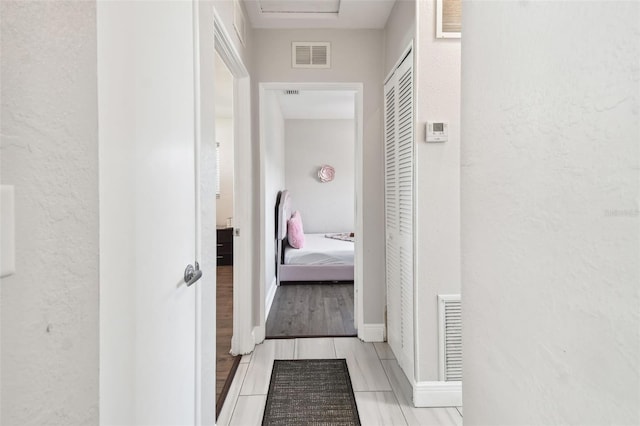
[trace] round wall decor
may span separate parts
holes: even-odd
[[[335,170],[332,166],[326,165],[322,165],[318,171],[318,177],[320,181],[324,183],[329,182],[333,180],[335,176]]]

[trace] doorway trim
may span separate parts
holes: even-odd
[[[211,187],[215,188],[215,175],[209,175],[211,167],[201,167],[216,161],[210,145],[215,145],[215,127],[211,122],[214,118],[215,107],[210,109],[215,91],[215,82],[212,75],[200,75],[201,64],[211,67],[215,66],[216,51],[234,77],[234,189],[234,220],[237,228],[241,230],[234,238],[234,268],[233,272],[234,306],[240,304],[243,288],[251,284],[251,238],[252,234],[251,211],[251,90],[250,76],[222,20],[213,6],[209,6],[213,16],[212,20],[207,9],[207,20],[200,21],[199,3],[193,2],[194,58],[194,109],[196,118],[194,124],[196,193],[196,259],[201,261],[203,267],[209,263],[208,259],[215,259],[216,245],[215,218],[215,192],[211,193]],[[196,286],[195,317],[195,416],[196,424],[215,424],[216,367],[215,342],[217,329],[216,318],[215,260],[210,272],[214,276],[205,282],[212,285],[205,288],[201,284]],[[231,351],[235,354],[251,352],[254,346],[251,337],[251,315],[242,316],[234,311],[232,346]],[[203,53],[200,49],[201,40],[207,51]]]
[[[215,49],[233,76],[234,80],[233,95],[234,169],[234,199],[233,203],[234,215],[233,289],[234,287],[233,303],[234,307],[242,306],[247,299],[246,290],[251,284],[252,245],[251,240],[252,233],[251,204],[252,185],[251,171],[251,85],[249,73],[233,43],[218,14],[214,9],[214,33]],[[251,352],[254,346],[252,335],[251,317],[250,312],[244,313],[234,308],[233,319],[233,332],[231,352],[235,354],[243,354]]]
[[[290,89],[308,91],[355,91],[355,189],[355,236],[354,289],[354,325],[358,332],[358,337],[364,339],[367,333],[365,329],[363,309],[364,303],[364,288],[363,284],[364,270],[363,260],[364,249],[362,237],[364,230],[364,208],[362,200],[364,192],[363,179],[363,102],[364,84],[359,82],[350,83],[274,82],[259,83],[259,114],[260,120],[259,133],[259,156],[260,172],[259,204],[260,218],[258,231],[260,247],[265,247],[267,242],[265,237],[266,197],[264,184],[265,180],[265,127],[263,122],[266,91]],[[259,323],[255,332],[257,344],[265,339],[267,310],[266,303],[266,287],[272,283],[266,283],[266,264],[267,260],[262,252],[260,259],[260,281],[259,304],[260,308]]]

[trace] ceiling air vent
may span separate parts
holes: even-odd
[[[330,68],[330,42],[292,42],[292,68]]]

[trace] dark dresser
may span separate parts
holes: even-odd
[[[233,265],[233,228],[217,228],[217,265],[220,266],[229,265]]]

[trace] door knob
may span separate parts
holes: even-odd
[[[202,276],[202,272],[199,268],[199,263],[195,261],[195,267],[189,263],[186,268],[184,272],[184,280],[187,286],[190,286],[200,279]]]

